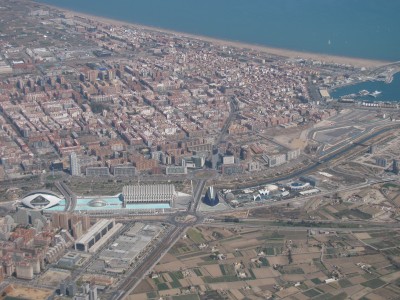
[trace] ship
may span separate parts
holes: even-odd
[[[344,95],[339,98],[343,98],[341,99],[345,98],[353,98],[357,97],[357,94],[351,93],[353,94],[350,94]]]
[[[372,93],[370,93],[370,96],[375,97],[375,98],[383,92],[379,91],[375,90],[377,91],[375,91]]]
[[[360,94],[358,95],[365,96],[370,94],[368,90],[362,90],[358,93]]]

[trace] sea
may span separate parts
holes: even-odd
[[[188,33],[241,42],[300,51],[370,59],[388,61],[400,61],[400,0],[234,0],[89,0],[38,0],[36,1],[53,5],[76,11],[134,23]]]

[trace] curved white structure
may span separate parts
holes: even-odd
[[[262,189],[258,191],[260,195],[265,195],[263,196],[267,195],[268,196],[270,192],[270,191],[266,189],[264,190]]]
[[[33,192],[25,196],[22,200],[22,204],[29,208],[34,209],[38,209],[40,210],[49,208],[54,206],[58,204],[62,199],[57,196],[57,195],[47,191],[36,191],[38,192]]]
[[[257,201],[255,200],[259,199],[261,200],[261,195],[259,194],[255,195],[253,195],[253,201]]]

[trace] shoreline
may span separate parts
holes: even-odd
[[[221,46],[231,46],[236,48],[253,50],[277,56],[299,59],[306,59],[328,63],[336,64],[351,65],[355,67],[376,68],[395,63],[391,61],[384,61],[369,59],[333,55],[299,51],[281,48],[277,48],[261,45],[215,38],[207,36],[199,35],[150,26],[139,24],[132,22],[119,20],[106,17],[79,12],[61,7],[32,0],[31,3],[56,10],[65,13],[84,18],[116,26],[130,26],[139,29],[166,34],[170,34],[192,39],[194,39],[209,42]]]

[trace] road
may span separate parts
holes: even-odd
[[[110,299],[117,300],[125,299],[137,286],[140,282],[156,264],[182,236],[186,229],[195,224],[201,224],[204,219],[203,214],[196,212],[201,199],[206,182],[206,179],[194,180],[193,191],[193,200],[187,213],[179,214],[184,215],[194,214],[198,217],[195,223],[181,223],[172,222],[174,227],[171,231],[160,240],[157,247],[153,246],[148,252],[146,256],[141,259],[134,268],[129,271],[127,275],[122,281],[116,290],[110,295]],[[356,147],[381,134],[400,126],[394,125],[377,131],[359,139],[356,144],[354,143],[332,153],[326,155],[318,162],[301,170],[299,170],[287,175],[269,180],[265,183],[270,183],[282,180],[286,180],[297,177],[314,170],[354,149]],[[357,222],[351,230],[357,230],[357,226],[363,225],[362,230],[370,228],[376,229],[376,226],[368,225],[367,222],[363,223]],[[286,203],[293,202],[293,198],[277,202],[273,202],[267,205],[281,205]],[[295,230],[305,230],[310,229],[310,226],[298,227],[296,225]],[[226,213],[226,211],[211,214],[216,217],[220,214]],[[393,224],[386,224],[387,228],[393,228]],[[324,230],[332,230],[332,228],[314,228]],[[245,225],[260,227],[260,224],[251,225],[250,223]],[[220,226],[227,226],[227,223],[221,222]],[[368,185],[368,182],[356,187]],[[343,228],[339,230],[349,230],[349,228]],[[345,189],[352,189],[352,186]],[[287,229],[288,226],[281,226]],[[236,224],[231,226],[238,226]],[[280,226],[273,226],[278,228]]]
[[[196,181],[195,187],[193,191],[193,201],[190,206],[189,211],[190,212],[196,212],[199,204],[201,200],[202,196],[202,192],[203,192],[206,181],[205,179],[203,179]]]
[[[214,145],[218,145],[224,138],[226,134],[227,133],[232,121],[233,121],[236,116],[236,114],[239,110],[238,104],[236,99],[233,97],[231,97],[230,100],[230,110],[229,115],[225,123],[221,129],[220,133],[214,144]]]
[[[119,285],[117,289],[112,296],[111,300],[121,300],[126,298],[136,287],[140,282],[148,273],[169,250],[181,237],[182,235],[189,226],[192,226],[192,224],[181,224],[176,227],[172,231],[169,236],[164,236],[160,243],[160,247],[153,247],[153,251],[150,251],[146,257],[142,260],[123,282]]]
[[[341,156],[357,147],[362,147],[362,143],[363,144],[376,137],[391,130],[395,129],[400,128],[400,124],[395,124],[381,129],[350,143],[346,146],[338,150],[335,149],[332,151],[319,158],[319,161],[308,166],[304,168],[291,173],[287,175],[276,177],[261,181],[255,186],[254,184],[246,185],[247,184],[241,185],[241,188],[253,188],[261,185],[275,183],[279,181],[284,181],[299,177],[305,174],[313,171],[321,167],[321,165],[325,165],[329,162],[340,157]]]
[[[72,202],[72,198],[68,192],[64,187],[64,185],[57,181],[55,184],[56,187],[64,197],[66,202],[65,204],[66,210],[69,210],[69,208]]]
[[[118,300],[125,299],[135,288],[146,275],[180,238],[187,229],[195,224],[194,222],[183,223],[179,223],[172,221],[176,226],[157,243],[157,247],[155,246],[149,251],[146,256],[141,259],[134,268],[130,271],[128,276],[123,280],[114,293],[110,295],[112,300]],[[195,181],[193,192],[193,200],[189,209],[184,215],[188,215],[197,211],[198,204],[201,200],[203,190],[206,182],[205,178]],[[203,222],[200,220],[196,222]]]
[[[65,210],[71,212],[75,210],[76,204],[76,200],[77,200],[76,196],[70,188],[63,182],[58,182],[58,181],[54,183],[56,187],[64,197],[66,201],[66,206]]]
[[[182,236],[189,227],[198,224],[202,224],[205,216],[197,210],[202,197],[207,179],[193,179],[193,200],[188,211],[183,213],[178,214],[183,217],[193,215],[197,217],[193,222],[187,223],[180,223],[172,219],[168,221],[171,225],[170,230],[154,245],[149,250],[136,264],[135,266],[128,271],[117,288],[107,295],[107,299],[120,300],[125,299],[137,286],[140,282],[156,264]],[[378,130],[358,139],[357,143],[353,143],[338,150],[325,155],[317,162],[311,165],[287,175],[267,180],[263,182],[264,184],[291,179],[312,171],[333,160],[338,158],[362,144],[380,135],[400,126],[396,124]],[[68,203],[68,211],[74,211],[76,204],[76,197],[66,184],[62,182],[55,182],[56,186],[64,196]],[[100,252],[97,252],[85,265],[79,272],[74,272],[73,277],[76,278],[85,271],[91,262],[96,259]],[[357,230],[357,226],[363,225],[362,230],[376,229],[376,227],[366,223],[359,222],[354,224],[353,230]],[[264,206],[280,205],[294,201],[294,199],[288,199],[276,202],[270,202]],[[212,224],[218,226],[237,226],[237,224],[231,224],[223,222]],[[222,212],[208,213],[217,219],[219,215],[228,212],[223,210]],[[246,224],[246,226],[253,226],[257,227],[264,226],[261,220],[253,220],[261,223],[259,224]],[[371,184],[367,182],[356,186],[345,188],[347,190],[364,186]],[[307,230],[311,226],[296,226],[294,230]],[[383,227],[390,228],[399,228],[391,224],[387,224]],[[306,201],[308,197],[295,199],[297,201]],[[234,211],[251,209],[250,207],[239,208]],[[279,228],[281,226],[273,224],[273,227]],[[289,226],[282,226],[282,228],[292,228]],[[339,230],[349,230],[349,228],[343,228]],[[326,230],[333,230],[333,228],[326,228]],[[316,227],[316,229],[325,229]]]

